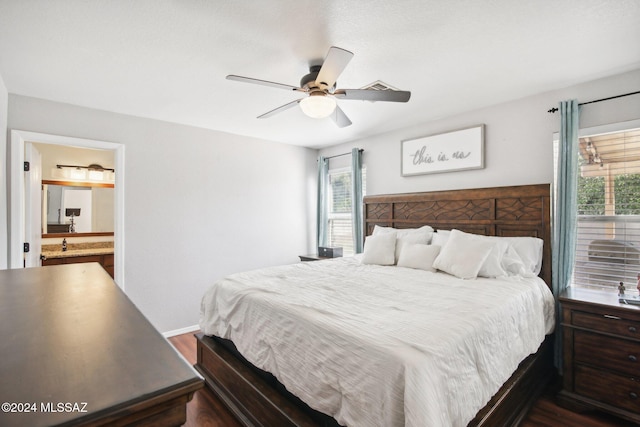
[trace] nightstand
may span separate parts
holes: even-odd
[[[623,305],[619,303],[616,288],[609,291],[572,287],[561,294],[559,298],[562,312],[563,348],[563,389],[558,396],[559,401],[577,409],[599,409],[640,424],[640,306]]]
[[[303,261],[316,261],[321,260],[332,259],[334,258],[320,256],[316,254],[311,254],[307,255],[299,255],[300,260]]]

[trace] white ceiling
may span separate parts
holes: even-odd
[[[640,0],[349,0],[286,0],[252,1],[196,0],[0,0],[0,72],[8,92],[126,114],[168,121],[310,147],[319,147],[345,142],[610,75],[640,68]],[[413,95],[407,104],[341,100],[339,105],[354,123],[350,127],[338,129],[330,119],[310,119],[295,107],[269,119],[256,119],[259,115],[299,97],[295,92],[225,80],[229,73],[294,85],[308,72],[309,63],[321,61],[332,44],[356,53],[337,82],[338,88],[358,88],[379,80]]]

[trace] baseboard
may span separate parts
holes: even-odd
[[[161,334],[165,337],[166,338],[167,338],[191,332],[199,331],[201,326],[197,325],[193,325],[191,326],[190,326],[165,332]]]

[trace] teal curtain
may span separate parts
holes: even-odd
[[[554,219],[554,234],[552,252],[552,269],[553,277],[552,282],[554,294],[559,295],[569,284],[575,258],[576,235],[578,152],[579,109],[577,100],[560,102],[561,123],[560,138],[558,150],[557,176]]]
[[[329,160],[321,155],[318,159],[318,174],[317,183],[318,187],[317,194],[317,245],[327,247],[327,234],[328,216],[326,194],[327,196],[328,172],[328,168]]]
[[[357,148],[353,148],[351,153],[352,163],[352,221],[354,245],[354,253],[362,253],[363,249],[363,214],[362,210],[363,206],[362,169],[362,151]]]
[[[552,259],[552,288],[556,299],[570,284],[575,259],[577,216],[577,194],[578,150],[579,108],[577,100],[569,100],[560,103],[561,125],[558,152],[556,187],[554,203]],[[562,373],[562,362],[561,351],[562,347],[561,334],[561,328],[556,327],[556,353],[555,361],[558,368]],[[560,324],[560,312],[558,304],[556,304],[556,325]]]

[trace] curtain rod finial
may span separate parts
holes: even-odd
[[[558,111],[559,109],[555,107],[550,109],[549,108],[548,113],[554,113]]]

